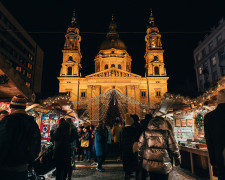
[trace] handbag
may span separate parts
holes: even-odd
[[[89,140],[83,140],[82,138],[81,143],[81,147],[89,147]]]

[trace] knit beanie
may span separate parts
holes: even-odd
[[[223,89],[218,92],[217,101],[218,104],[225,103],[225,89]]]
[[[125,117],[125,125],[132,125],[134,122],[133,118],[129,115],[131,114],[126,114]]]
[[[25,109],[26,107],[26,99],[21,95],[16,95],[18,96],[14,96],[11,101],[10,104],[10,108],[19,109]]]

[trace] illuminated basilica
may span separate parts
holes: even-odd
[[[158,28],[155,24],[155,20],[151,11],[150,17],[150,21],[145,35],[146,49],[144,57],[145,59],[145,77],[132,73],[131,67],[132,59],[128,52],[125,44],[119,37],[117,30],[117,26],[113,18],[109,26],[109,30],[105,39],[100,46],[99,51],[94,60],[95,66],[95,73],[82,77],[80,76],[80,72],[82,61],[81,48],[80,50],[81,37],[74,12],[71,23],[68,28],[65,37],[64,49],[62,50],[63,58],[59,79],[59,93],[68,93],[75,109],[79,112],[79,115],[87,118],[94,124],[96,124],[98,120],[104,120],[108,116],[112,116],[119,112],[122,119],[124,113],[136,114],[142,117],[154,107],[154,105],[160,102],[163,96],[167,91],[167,81],[170,77],[167,77],[163,56],[164,50],[162,49],[161,36]],[[113,109],[112,100],[117,107]]]

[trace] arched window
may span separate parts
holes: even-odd
[[[108,64],[106,64],[105,67],[105,69],[108,69]]]
[[[72,67],[68,67],[67,71],[67,75],[72,75]]]
[[[113,64],[112,63],[111,68],[114,68],[115,66],[115,64]]]
[[[121,65],[119,63],[118,68],[118,69],[122,69]]]
[[[154,67],[154,69],[155,75],[159,75],[159,67],[155,66],[157,67]]]

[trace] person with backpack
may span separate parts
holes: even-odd
[[[37,124],[32,116],[27,115],[25,111],[26,105],[26,99],[22,95],[18,95],[13,97],[10,103],[11,113],[10,115],[4,117],[0,122],[0,147],[1,151],[0,156],[0,180],[27,180],[28,175],[27,171],[28,169],[28,165],[35,160],[38,156],[40,152],[41,148],[41,137],[40,130]]]

